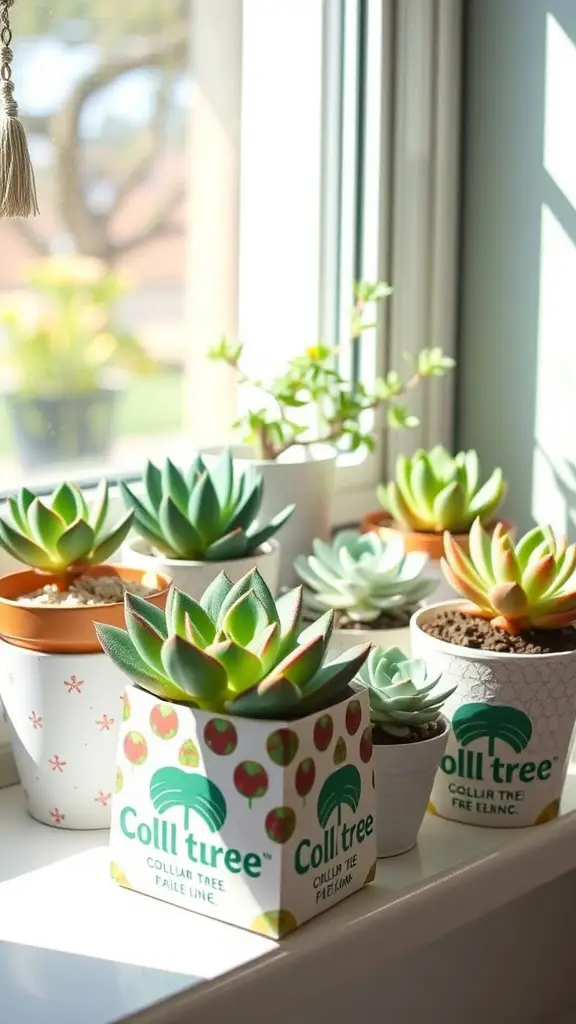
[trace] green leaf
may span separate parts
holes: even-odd
[[[298,636],[298,644],[305,644],[319,636],[323,637],[327,646],[329,642],[332,634],[334,622],[334,610],[330,609],[320,617],[305,628]]]
[[[63,482],[54,493],[51,499],[51,504],[52,508],[64,521],[68,526],[75,520],[77,513],[77,504],[74,492],[67,482]]]
[[[232,586],[222,602],[217,615],[217,625],[221,627],[225,616],[230,609],[243,594],[253,591],[265,611],[268,623],[279,622],[276,605],[268,587],[258,570],[254,568]]]
[[[188,502],[187,513],[189,521],[194,524],[196,530],[203,540],[203,547],[208,545],[218,538],[221,532],[221,512],[216,492],[208,470],[199,479],[191,494]]]
[[[165,461],[161,474],[161,478],[163,495],[163,503],[168,496],[176,506],[184,518],[187,514],[188,498],[188,488],[180,471],[172,462],[168,457]]]
[[[28,509],[35,498],[35,494],[25,487],[21,488],[16,497],[19,510],[22,517],[26,522],[27,519],[27,513]]]
[[[82,491],[78,484],[74,482],[69,485],[74,495],[76,506],[76,514],[78,519],[88,520],[89,516],[89,512],[87,504]]]
[[[206,561],[225,561],[232,560],[243,557],[249,553],[247,538],[244,530],[238,527],[212,543],[205,550],[204,554]]]
[[[231,640],[227,640],[210,646],[206,652],[216,659],[225,669],[228,679],[228,688],[236,693],[241,692],[259,681],[263,674],[262,665],[257,656]]]
[[[280,512],[265,526],[259,529],[250,529],[247,533],[247,538],[249,542],[249,553],[256,552],[268,539],[276,534],[292,515],[296,506],[293,504],[288,506]]]
[[[231,582],[224,571],[221,571],[215,578],[205,591],[200,599],[200,605],[206,612],[215,625],[218,624],[221,609],[233,587]]]
[[[504,497],[504,483],[502,469],[496,468],[490,477],[475,495],[470,504],[470,514],[475,517],[479,516],[484,524],[488,521],[501,503]]]
[[[65,525],[62,518],[41,502],[39,498],[35,498],[28,509],[28,523],[33,540],[52,554],[56,549],[58,540],[65,530]]]
[[[45,571],[51,571],[54,564],[49,554],[29,539],[18,532],[3,520],[0,520],[0,542],[2,546],[14,558],[32,567]]]
[[[300,644],[293,650],[279,663],[275,666],[271,674],[285,677],[290,681],[301,688],[312,679],[322,665],[327,642],[323,636],[319,635],[303,644]]]
[[[284,656],[296,643],[297,638],[301,631],[301,618],[303,595],[303,586],[297,586],[276,600],[276,610],[281,629],[281,655]]]
[[[218,500],[219,506],[222,511],[222,517],[225,521],[232,500],[234,487],[234,465],[230,449],[226,448],[221,453],[211,471],[212,480]]]
[[[144,598],[136,594],[126,592],[125,597],[125,607],[130,609],[130,611],[140,616],[153,627],[156,632],[164,639],[168,637],[167,618],[163,610],[153,604]]]
[[[227,612],[221,624],[221,628],[227,636],[243,647],[249,644],[258,633],[268,625],[265,611],[252,589],[240,596]]]
[[[176,588],[172,586],[167,600],[166,613],[166,618],[169,634],[176,633],[185,639],[187,634],[186,623],[187,616],[190,621],[200,640],[200,646],[205,647],[213,642],[216,630],[215,625],[200,603]]]
[[[202,559],[204,554],[204,543],[203,539],[195,527],[181,512],[170,496],[165,495],[162,500],[159,512],[159,524],[163,534],[173,550],[177,552],[177,557],[189,560]]]
[[[167,679],[162,660],[162,650],[164,639],[160,633],[146,620],[132,609],[126,601],[125,610],[126,622],[128,633],[136,651],[146,664],[153,674],[163,679]]]
[[[253,718],[268,719],[275,719],[292,713],[301,704],[301,694],[299,688],[287,679],[279,677],[266,679],[244,691],[225,703],[225,710],[231,714]]]
[[[103,528],[108,513],[109,501],[109,490],[107,481],[103,478],[97,486],[90,512],[89,523],[93,528],[96,540],[98,541],[100,532]]]
[[[164,699],[184,701],[188,699],[187,693],[171,681],[155,676],[137,652],[127,632],[117,627],[95,622],[94,627],[102,648],[118,668],[130,678],[149,692]]]
[[[126,507],[134,511],[134,519],[133,524],[138,533],[152,545],[162,551],[170,557],[177,557],[176,552],[171,549],[163,536],[158,522],[150,513],[139,499],[122,480],[119,480],[119,488]]]
[[[433,506],[433,519],[439,529],[447,529],[459,532],[466,529],[469,520],[470,512],[464,488],[458,482],[451,482],[435,498]]]
[[[65,531],[57,542],[56,549],[63,563],[67,566],[71,566],[77,563],[82,564],[91,552],[94,541],[94,532],[86,521],[79,519]]]
[[[162,474],[158,467],[148,460],[144,474],[143,481],[146,495],[150,512],[155,516],[157,515],[163,495]]]
[[[14,497],[8,497],[6,503],[11,516],[13,525],[20,531],[24,533],[28,533],[28,525],[26,521],[22,516],[16,500]]]
[[[246,531],[252,525],[260,509],[263,493],[263,483],[261,474],[248,471],[242,475],[240,497],[232,516],[225,526],[228,531],[239,527]]]
[[[162,650],[162,661],[168,677],[196,701],[208,702],[215,707],[226,692],[227,684],[226,672],[216,659],[211,657],[204,651],[177,635],[173,635],[164,642]]]
[[[90,559],[90,563],[94,565],[107,561],[121,545],[127,536],[130,530],[133,521],[134,513],[130,510],[110,532],[105,535],[96,545],[93,550]]]

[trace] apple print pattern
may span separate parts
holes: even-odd
[[[198,748],[192,739],[188,739],[180,746],[179,750],[178,759],[180,764],[186,767],[197,768],[199,765],[200,758]]]
[[[219,756],[226,756],[231,754],[235,751],[238,741],[237,731],[232,722],[226,719],[220,718],[214,718],[207,723],[204,729],[204,740],[208,748],[215,754]]]
[[[360,746],[359,751],[360,757],[363,763],[369,763],[372,757],[372,750],[373,746],[372,737],[372,731],[371,727],[367,727],[362,733],[360,741]]]
[[[298,927],[298,923],[293,913],[285,909],[268,911],[258,916],[250,925],[250,930],[269,937],[276,938],[281,937]]]
[[[173,738],[177,734],[179,724],[178,717],[175,710],[170,704],[163,702],[153,707],[150,713],[150,725],[153,733],[160,738],[168,740]]]
[[[334,732],[333,720],[329,714],[323,714],[315,723],[313,735],[315,748],[322,753],[327,750],[332,740]]]
[[[267,752],[273,763],[281,767],[285,767],[291,764],[295,757],[299,746],[299,739],[297,734],[292,730],[286,728],[282,728],[273,732],[268,736],[266,746]]]
[[[263,797],[266,793],[268,789],[268,776],[266,771],[262,765],[254,761],[245,761],[238,764],[234,772],[233,779],[236,791],[248,801],[248,807],[251,808],[253,800]]]
[[[304,806],[307,797],[311,791],[314,785],[316,777],[316,767],[313,758],[305,758],[298,766],[295,777],[295,790],[302,799]]]
[[[286,843],[292,836],[296,827],[296,813],[289,807],[285,806],[272,809],[267,815],[265,819],[265,830],[268,837],[271,841],[280,844]]]
[[[123,787],[123,774],[121,769],[119,765],[117,765],[116,768],[115,789],[115,793],[119,793]]]
[[[130,702],[127,694],[125,693],[121,696],[122,706],[122,720],[126,721],[130,718],[131,709]]]
[[[362,719],[362,709],[359,701],[354,700],[350,702],[347,708],[345,717],[346,731],[351,736],[355,735],[360,727]]]
[[[344,763],[347,757],[347,747],[344,739],[341,735],[337,741],[334,749],[333,758],[333,764],[338,765]]]
[[[124,738],[123,747],[124,753],[128,761],[134,765],[140,765],[145,762],[148,754],[148,749],[146,741],[144,737],[140,732],[134,731],[129,731]]]

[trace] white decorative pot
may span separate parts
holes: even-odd
[[[249,463],[256,466],[262,474],[264,487],[263,501],[258,519],[263,525],[289,504],[296,503],[296,507],[291,517],[278,533],[281,549],[280,575],[279,582],[281,587],[292,587],[300,582],[293,568],[293,562],[298,554],[310,554],[314,537],[327,541],[331,534],[332,503],[335,483],[336,451],[328,445],[311,445],[308,449],[296,446],[288,450],[276,461],[259,460],[249,457],[250,449],[245,447],[232,448],[236,461]],[[209,450],[206,454],[208,461],[211,454]]]
[[[234,584],[253,568],[257,568],[274,596],[277,594],[279,582],[280,548],[278,541],[272,539],[263,544],[259,550],[248,557],[225,561],[191,561],[170,559],[160,555],[152,554],[150,546],[145,540],[135,538],[126,542],[122,550],[123,560],[126,564],[136,568],[145,569],[169,576],[176,587],[195,599],[198,600],[216,576],[223,570]]]
[[[457,608],[462,602],[449,602],[420,610],[411,621],[411,655],[425,659],[430,674],[442,673],[442,688],[457,684],[457,689],[443,708],[453,727],[433,787],[430,810],[444,817],[470,824],[494,827],[518,827],[545,823],[557,816],[568,763],[576,717],[576,652],[532,655],[491,652],[467,648],[441,641],[428,634],[420,627],[440,609]]]
[[[97,829],[109,827],[116,772],[116,752],[120,723],[123,716],[126,678],[103,653],[77,654],[38,653],[0,641],[1,674],[0,689],[10,729],[17,768],[26,795],[28,812],[40,822],[69,829]]]
[[[389,744],[374,743],[373,750],[377,814],[377,854],[379,858],[395,856],[406,852],[415,846],[418,832],[425,814],[436,771],[446,747],[450,729],[448,721],[443,717],[444,731],[438,735],[420,742]]]
[[[334,657],[341,654],[354,647],[367,643],[386,649],[393,647],[399,647],[409,656],[410,631],[409,626],[399,628],[379,629],[372,630],[368,629],[335,629],[330,640],[328,651],[330,656]]]

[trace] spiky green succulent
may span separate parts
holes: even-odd
[[[106,561],[122,543],[130,530],[133,515],[130,511],[110,528],[106,528],[109,500],[109,488],[105,479],[99,483],[90,508],[79,486],[74,483],[64,482],[46,499],[40,499],[24,486],[15,497],[8,498],[0,518],[0,546],[14,558],[35,569],[59,575],[71,569],[88,567]]]
[[[559,629],[576,621],[576,545],[567,546],[565,537],[558,540],[550,527],[534,527],[515,544],[501,523],[497,524],[491,536],[482,528],[480,521],[476,519],[469,533],[469,556],[465,553],[449,533],[445,533],[442,566],[446,578],[455,590],[474,604],[473,613],[491,620],[494,625],[511,633],[518,633],[531,628]]]
[[[357,679],[369,692],[371,722],[393,737],[404,738],[415,732],[425,733],[440,718],[442,706],[457,687],[453,686],[440,692],[434,692],[441,678],[440,674],[429,678],[425,662],[421,659],[409,659],[400,648],[395,647],[385,650],[376,647],[372,649],[365,664],[360,669]]]
[[[134,528],[158,552],[169,558],[186,560],[219,561],[248,557],[281,528],[291,515],[295,506],[290,504],[267,523],[261,525],[257,520],[263,497],[263,481],[261,472],[251,465],[242,470],[234,462],[229,450],[225,450],[212,467],[208,467],[200,455],[185,474],[167,458],[161,470],[149,460],[143,478],[144,495],[141,499],[122,481],[120,487],[126,506],[134,511]]]
[[[198,602],[175,588],[170,591],[165,613],[135,595],[125,594],[126,631],[108,625],[94,624],[102,646],[115,664],[142,688],[164,700],[177,701],[209,711],[220,711],[251,718],[297,718],[336,702],[343,695],[366,658],[371,645],[358,646],[328,664],[324,664],[333,624],[333,612],[329,612],[303,630],[302,615],[302,587],[297,587],[275,601],[256,568],[233,585],[223,571],[215,579]]]
[[[377,621],[384,613],[394,613],[416,604],[430,593],[437,585],[437,581],[421,577],[428,559],[426,554],[421,552],[406,553],[401,536],[394,536],[384,539],[375,533],[362,534],[355,530],[343,530],[338,533],[330,545],[316,538],[313,543],[313,554],[309,556],[300,555],[295,559],[294,568],[305,585],[304,598],[305,609],[314,613],[334,608],[353,622],[369,623]]]
[[[487,522],[494,514],[505,496],[505,485],[501,468],[496,468],[484,484],[480,486],[480,468],[477,454],[474,450],[458,452],[453,458],[441,444],[428,451],[420,449],[410,458],[402,455],[397,458],[394,480],[378,488],[378,496],[382,505],[397,523],[410,531],[441,532],[446,529],[456,533],[467,532],[475,518],[479,517],[482,522]]]

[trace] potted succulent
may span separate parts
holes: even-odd
[[[331,650],[340,652],[361,641],[388,646],[400,639],[408,624],[412,613],[421,601],[436,588],[436,581],[425,577],[427,555],[422,552],[405,552],[402,538],[395,534],[386,539],[373,532],[362,534],[356,530],[341,530],[329,545],[317,538],[313,542],[313,555],[298,556],[294,563],[296,572],[304,584],[304,608],[311,615],[331,609],[336,610],[336,624],[331,643]]]
[[[187,472],[183,473],[167,458],[161,470],[149,461],[144,474],[142,499],[121,480],[120,489],[127,507],[133,511],[135,531],[141,536],[125,545],[125,560],[133,566],[168,574],[177,586],[194,598],[199,598],[215,576],[224,569],[234,583],[256,566],[272,592],[277,593],[280,549],[274,536],[292,515],[294,504],[287,505],[270,521],[259,518],[263,495],[263,475],[252,466],[241,468],[233,461],[230,450],[224,450],[213,466],[207,466],[201,456],[197,457]]]
[[[274,600],[261,575],[255,569],[234,585],[222,572],[197,602],[174,587],[163,613],[126,595],[127,633],[107,625],[96,626],[104,649],[135,685],[126,690],[128,714],[121,730],[111,832],[112,877],[120,884],[208,916],[277,938],[371,881],[375,873],[374,795],[371,763],[372,749],[368,695],[355,693],[350,685],[369,652],[366,644],[327,664],[325,660],[333,619],[332,611],[304,629],[301,587]]]
[[[80,458],[107,456],[113,439],[115,414],[119,396],[124,392],[124,373],[149,373],[155,364],[137,339],[113,323],[114,309],[126,286],[118,274],[97,259],[75,256],[70,258],[52,257],[34,262],[28,275],[28,283],[37,293],[37,304],[28,290],[24,305],[3,306],[0,315],[5,337],[4,359],[12,378],[6,401],[15,444],[21,464],[27,469]]]
[[[443,532],[448,529],[456,538],[461,547],[467,548],[468,532],[473,521],[478,517],[489,529],[495,513],[505,497],[506,487],[501,468],[496,468],[488,479],[482,484],[478,456],[474,450],[462,451],[453,456],[440,444],[428,451],[420,449],[411,457],[400,455],[397,460],[394,480],[378,488],[378,496],[383,508],[364,517],[361,525],[363,530],[395,532],[401,534],[407,551],[424,551],[429,557],[426,574],[438,581],[439,586],[434,600],[443,600],[454,596],[454,592],[443,576],[440,564],[443,552]]]
[[[132,512],[107,529],[108,485],[102,480],[90,510],[79,486],[65,482],[44,502],[23,487],[16,498],[9,498],[0,520],[0,546],[27,567],[0,577],[0,649],[1,653],[0,694],[11,730],[16,761],[31,816],[44,823],[75,829],[108,827],[114,776],[116,736],[122,715],[123,678],[103,654],[93,626],[94,617],[116,626],[124,624],[124,594],[128,589],[142,606],[164,606],[169,580],[137,569],[101,564],[114,554],[130,527]]]
[[[445,684],[458,686],[445,708],[453,727],[432,794],[432,810],[444,817],[484,826],[515,827],[544,823],[558,814],[576,715],[576,579],[576,546],[556,539],[550,527],[535,527],[515,544],[500,523],[490,536],[476,519],[470,531],[468,556],[448,532],[444,537],[444,570],[450,583],[465,600],[431,606],[416,613],[411,624],[412,653],[423,658],[432,674],[441,673]]]
[[[234,425],[248,446],[243,453],[263,471],[265,481],[264,518],[270,519],[297,494],[298,500],[296,512],[283,534],[280,583],[289,587],[296,582],[293,566],[295,556],[309,552],[313,538],[330,539],[331,511],[337,451],[352,452],[371,451],[374,447],[374,430],[371,414],[387,410],[387,425],[392,428],[414,428],[419,422],[402,401],[409,392],[426,379],[444,375],[455,363],[438,348],[425,349],[419,355],[409,376],[403,381],[394,369],[375,381],[372,390],[342,367],[344,357],[351,367],[354,361],[354,347],[365,332],[375,327],[375,306],[392,293],[385,283],[358,282],[354,289],[354,302],[345,339],[337,348],[318,343],[288,361],[284,372],[267,382],[252,377],[243,367],[243,345],[224,338],[209,354],[211,358],[226,363],[236,373],[239,383],[248,389],[250,402],[246,412]]]
[[[376,824],[378,857],[395,856],[408,851],[416,844],[418,832],[423,820],[436,772],[447,743],[450,727],[441,710],[444,703],[455,690],[455,685],[438,693],[439,675],[429,676],[424,660],[409,658],[396,646],[387,650],[373,647],[368,659],[359,671],[358,680],[369,692],[374,750],[373,759],[377,806]]]

